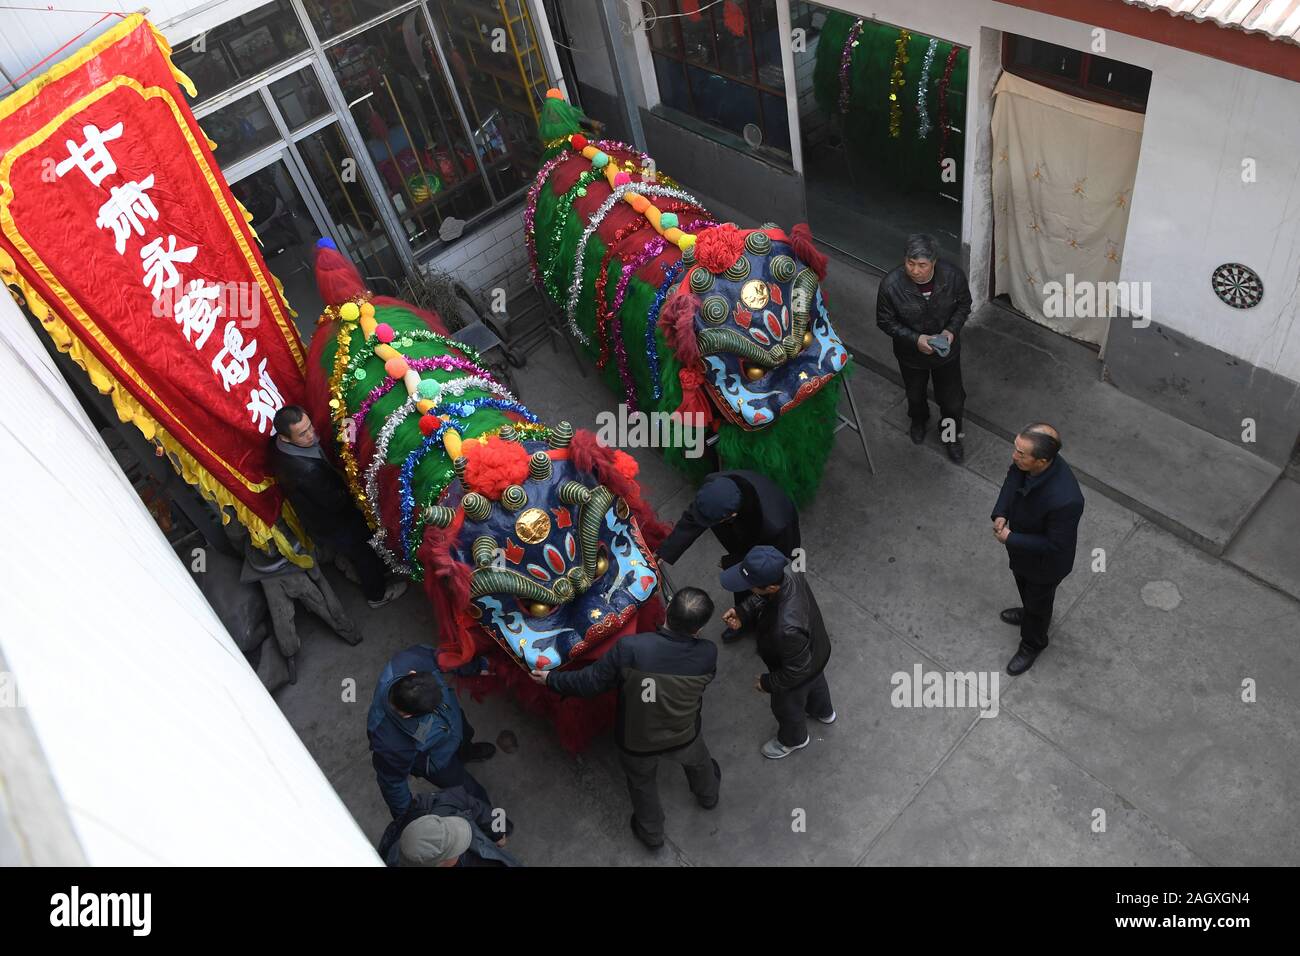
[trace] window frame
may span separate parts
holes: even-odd
[[[650,57],[650,70],[655,80],[660,109],[689,117],[697,123],[737,139],[754,153],[766,152],[773,160],[779,156],[782,169],[793,163],[793,145],[785,149],[769,145],[769,132],[762,96],[773,96],[784,104],[786,137],[790,136],[790,113],[783,67],[783,87],[777,88],[764,85],[759,78],[759,57],[754,34],[753,0],[736,0],[743,4],[752,76],[747,78],[724,70],[717,66],[718,3],[699,12],[708,14],[712,62],[703,64],[686,56],[687,47],[681,23],[683,15],[680,0],[665,0],[671,7],[671,18],[666,21],[673,34],[679,53],[657,46],[653,32],[646,30],[645,37]],[[749,147],[741,133],[709,121],[701,116],[691,76],[691,68],[715,75],[730,82],[739,84],[754,92],[755,111],[764,139],[758,148]],[[668,104],[663,96],[654,62],[656,55],[676,64],[681,70],[691,110],[687,113]],[[780,0],[770,0],[773,4],[779,18]]]
[[[1147,101],[1116,93],[1090,83],[1088,78],[1093,60],[1105,60],[1138,69],[1146,68],[1056,44],[1004,31],[1002,39],[1001,64],[1003,70],[1034,82],[1085,100],[1137,113],[1146,114]],[[1066,77],[1014,62],[1018,44],[1023,42],[1029,44],[1044,44],[1069,50],[1080,56],[1079,70],[1074,77]]]

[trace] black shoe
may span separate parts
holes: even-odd
[[[496,749],[495,745],[485,742],[478,742],[470,745],[463,759],[466,763],[486,761],[491,758],[495,753]]]
[[[699,797],[696,798],[699,806],[707,810],[711,810],[716,807],[719,801],[719,797],[715,795],[711,801],[707,801],[703,798]],[[720,785],[722,773],[719,765],[715,758],[712,763],[715,773],[717,779]]]
[[[632,831],[638,840],[649,849],[656,850],[662,847],[664,842],[663,837],[655,838],[650,836],[641,826],[633,813],[630,819],[630,824]]]
[[[909,435],[913,443],[918,445],[923,443],[926,431],[926,423],[922,422],[913,422],[909,430]]]
[[[733,643],[745,637],[748,632],[742,629],[735,629],[728,627],[721,633],[720,638],[724,644],[728,644]]]
[[[1000,612],[1000,617],[1003,622],[1013,626],[1021,626],[1023,619],[1023,607],[1014,607],[1005,609]]]
[[[1017,676],[1025,672],[1032,666],[1039,652],[1028,652],[1020,648],[1009,662],[1006,669],[1007,673],[1012,676]]]
[[[947,444],[947,452],[950,459],[955,463],[961,464],[964,459],[964,449],[961,440],[957,439]]]

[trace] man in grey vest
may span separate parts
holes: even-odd
[[[666,624],[656,632],[623,636],[593,665],[574,671],[532,671],[533,679],[563,695],[590,697],[618,687],[615,741],[618,746],[634,811],[630,823],[635,836],[653,850],[663,846],[664,815],[656,780],[658,763],[664,759],[681,765],[699,806],[711,810],[718,804],[721,769],[710,754],[701,733],[703,693],[716,674],[717,647],[710,641],[697,636],[713,616],[714,605],[706,592],[689,586],[677,592],[668,606]]]

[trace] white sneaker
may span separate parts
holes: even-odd
[[[368,601],[370,608],[377,609],[382,607],[401,596],[407,590],[408,582],[403,578],[399,578],[390,582],[387,587],[383,598],[377,601],[372,600]]]
[[[834,723],[837,718],[837,714],[833,709],[832,712],[828,717],[815,717],[815,719],[824,724],[828,725]]]
[[[762,756],[769,759],[780,759],[799,749],[806,747],[810,742],[810,736],[800,744],[790,747],[781,743],[777,737],[773,737],[764,744],[761,749]]]

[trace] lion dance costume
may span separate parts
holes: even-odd
[[[600,445],[591,433],[541,422],[483,368],[473,350],[449,338],[439,318],[396,299],[370,295],[351,264],[325,239],[317,249],[316,275],[325,310],[311,344],[307,386],[310,415],[315,422],[330,422],[337,462],[374,533],[372,544],[391,570],[422,582],[440,629],[439,662],[444,670],[475,670],[460,682],[474,694],[507,689],[528,708],[551,719],[565,748],[579,750],[612,719],[613,699],[563,699],[530,681],[528,670],[582,667],[598,657],[622,634],[654,629],[664,618],[653,554],[668,530],[641,498],[634,458]],[[472,665],[486,656],[487,674]]]
[[[831,448],[836,422],[837,389],[830,386],[850,357],[831,325],[821,286],[827,263],[802,223],[788,233],[769,223],[755,230],[715,222],[692,195],[655,170],[649,157],[624,144],[606,140],[590,142],[580,133],[581,114],[551,90],[540,121],[546,157],[526,200],[525,229],[535,284],[565,313],[569,328],[631,410],[699,415],[718,436],[717,448],[722,467],[756,469],[777,481],[799,503],[814,493]],[[706,459],[686,459],[681,448],[667,449],[666,458],[699,481],[710,467]]]

